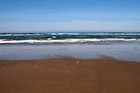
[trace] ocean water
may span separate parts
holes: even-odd
[[[140,33],[138,32],[129,33],[119,32],[121,33],[116,32],[112,33],[107,32],[105,33],[0,33],[0,60],[23,60],[40,59],[49,58],[62,57],[66,56],[69,57],[84,58],[82,59],[93,58],[99,58],[102,56],[109,56],[119,60],[134,61],[140,62]]]
[[[104,33],[0,33],[0,44],[10,44],[17,43],[19,44],[24,43],[28,44],[26,43],[42,43],[40,44],[45,43],[87,43],[102,42],[107,41],[107,42],[111,41],[109,42],[116,41],[140,41],[140,34],[139,32],[131,33],[120,33],[122,32],[118,33],[117,32],[111,33],[108,32]]]

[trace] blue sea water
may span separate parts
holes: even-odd
[[[78,33],[0,33],[0,44],[5,44],[22,43],[88,43],[103,42],[108,41],[106,42],[112,41],[110,42],[115,41],[140,41],[140,33],[138,32],[133,33],[116,32],[112,33],[114,32],[95,33],[80,33],[76,32]]]
[[[39,59],[50,58],[68,56],[68,57],[85,58],[83,59],[92,58],[99,58],[103,55],[106,56],[110,56],[115,58],[119,60],[134,61],[140,62],[140,33],[138,32],[133,33],[115,32],[113,33],[106,32],[102,33],[0,33],[0,60],[24,60]]]

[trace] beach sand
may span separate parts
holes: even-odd
[[[112,58],[92,59],[87,59],[67,58],[54,58],[50,59],[35,60],[21,61],[10,61],[6,60],[0,61],[0,93],[140,93],[140,63],[136,62],[129,62],[116,60]]]

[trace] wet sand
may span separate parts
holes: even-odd
[[[129,62],[116,60],[112,58],[94,59],[88,59],[66,58],[54,58],[52,59],[33,60],[23,61],[7,61],[9,60],[4,61],[0,60],[0,93],[140,93],[140,63],[136,62]],[[77,61],[78,59],[79,63],[77,65]]]

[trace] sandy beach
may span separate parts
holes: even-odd
[[[18,60],[14,61],[2,60],[0,62],[0,93],[140,93],[140,63],[136,62],[129,62],[116,60],[112,58],[92,59],[88,59],[66,58],[53,58],[53,59],[31,60],[18,61]],[[78,61],[79,63],[76,62]]]

